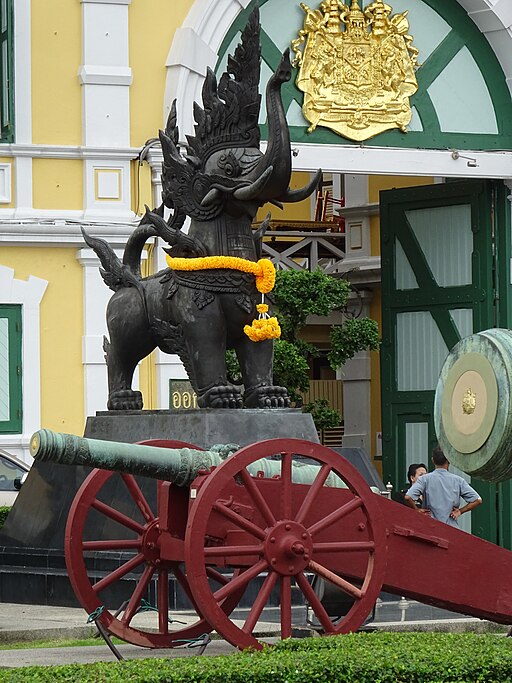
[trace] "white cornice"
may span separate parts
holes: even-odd
[[[84,246],[84,241],[81,231],[83,226],[89,234],[104,239],[111,244],[123,245],[132,233],[139,221],[139,216],[131,221],[120,222],[94,222],[77,219],[59,220],[44,220],[44,218],[30,220],[3,219],[0,211],[0,244],[7,246],[17,246],[21,244],[25,246],[35,245],[53,247],[68,247],[74,245]]]
[[[0,155],[4,157],[58,158],[67,158],[78,159],[83,158],[132,160],[138,157],[141,148],[135,147],[114,147],[110,148],[106,147],[52,145],[18,144],[14,143],[10,144],[0,145]]]
[[[396,175],[397,169],[405,169],[408,176],[437,176],[444,177],[504,179],[512,177],[512,151],[504,151],[440,150],[427,150],[375,147],[366,147],[358,145],[315,145],[294,143],[295,155],[292,160],[294,170],[315,172],[320,166],[326,172],[377,175]]]

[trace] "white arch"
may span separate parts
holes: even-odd
[[[165,120],[174,97],[178,100],[178,118],[181,134],[193,132],[192,101],[200,101],[202,84],[207,66],[214,67],[222,40],[240,12],[249,5],[250,0],[195,0],[181,28],[176,31],[166,62],[167,72],[164,106]],[[511,178],[510,153],[473,152],[469,155],[478,164],[469,166],[464,161],[454,160],[448,152],[433,150],[409,150],[405,149],[345,147],[345,169],[340,168],[339,148],[335,146],[305,144],[296,146],[298,153],[293,160],[296,170],[314,170],[320,165],[327,170],[334,165],[338,171],[357,173],[395,173],[398,167],[404,174],[467,177]],[[508,0],[457,0],[488,40],[501,65],[512,93],[512,2]]]

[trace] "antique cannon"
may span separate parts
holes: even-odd
[[[338,454],[323,445],[297,439],[273,439],[246,446],[224,459],[181,442],[160,440],[139,445],[97,442],[43,430],[32,437],[33,457],[121,468],[156,477],[157,500],[154,510],[133,474],[94,469],[78,491],[69,514],[65,538],[66,563],[70,580],[79,601],[89,614],[102,608],[99,620],[106,630],[128,642],[147,647],[174,647],[213,629],[238,648],[263,647],[252,633],[271,595],[278,596],[281,638],[292,636],[293,591],[298,589],[305,597],[326,635],[355,631],[370,613],[381,590],[461,613],[512,625],[512,594],[507,581],[512,569],[511,552],[434,520],[372,492],[357,470]],[[311,574],[326,579],[354,599],[349,612],[339,620],[332,620],[309,582]],[[199,620],[191,626],[181,626],[169,618],[169,587],[172,574],[195,608]],[[132,516],[101,499],[114,478],[131,493],[136,514]],[[251,581],[258,578],[262,583],[256,598],[239,623],[229,619]],[[132,572],[136,577],[135,590],[121,610],[115,611],[115,585]],[[150,629],[137,623],[141,603],[153,589],[155,598],[155,625]],[[115,534],[107,523],[103,537],[88,535],[87,518],[97,516],[114,523]],[[99,560],[116,556],[119,564],[106,570]]]

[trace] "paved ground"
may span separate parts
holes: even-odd
[[[38,639],[79,638],[93,636],[98,631],[93,624],[87,624],[87,614],[80,608],[68,608],[48,606],[36,606],[0,603],[0,645],[22,641],[29,642]],[[396,602],[382,605],[377,609],[375,621],[369,626],[385,630],[487,631],[500,629],[504,632],[508,629],[485,621],[440,612],[426,615],[416,603],[410,603],[407,609]],[[100,661],[116,661],[115,656],[100,637],[97,646],[70,648],[37,648],[0,650],[0,668],[12,668],[30,665],[44,665],[93,662]],[[161,650],[151,650],[127,644],[117,646],[123,658],[174,657],[194,656],[200,653],[198,648],[183,647]],[[272,634],[278,629],[279,609],[266,608],[264,614],[266,621],[258,622],[259,634],[266,640],[273,641]],[[234,648],[223,640],[215,639],[206,647],[205,655],[217,655],[237,652]],[[310,635],[311,631],[306,628],[306,612],[304,607],[298,607],[294,616],[294,623],[304,624],[297,634]],[[171,628],[181,628],[197,619],[196,614],[181,612],[173,616],[186,624],[175,624]],[[156,616],[149,612],[136,617],[141,628],[148,628]],[[232,615],[233,620],[241,625],[247,613],[241,610]],[[429,618],[417,619],[419,615]]]

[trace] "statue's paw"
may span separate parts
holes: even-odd
[[[290,407],[290,401],[286,387],[274,386],[260,386],[245,392],[244,397],[244,405],[248,408],[286,408]]]
[[[198,398],[198,405],[202,408],[212,408],[235,409],[239,409],[243,408],[243,399],[239,388],[233,385],[219,385],[208,390]]]
[[[129,389],[112,392],[109,396],[107,407],[108,410],[142,410],[143,406],[143,400],[141,392]]]

